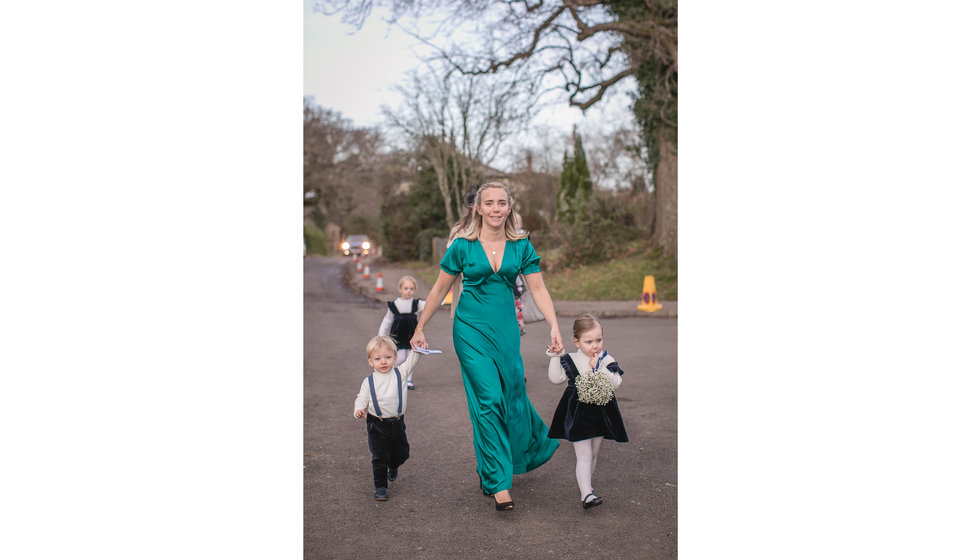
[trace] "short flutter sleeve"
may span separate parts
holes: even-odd
[[[540,258],[535,251],[529,240],[526,238],[521,241],[522,252],[521,253],[521,261],[520,272],[526,274],[541,272],[540,263]]]
[[[457,276],[462,273],[464,260],[463,251],[463,245],[465,240],[461,238],[456,238],[450,245],[440,263],[441,269],[451,276]]]

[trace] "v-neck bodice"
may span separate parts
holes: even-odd
[[[508,243],[505,238],[501,251],[501,261],[499,266],[494,270],[494,259],[496,252],[492,251],[488,253],[487,251],[487,247],[478,237],[477,241],[478,241],[492,272],[495,274],[499,273],[500,269],[503,265],[503,260],[506,256],[507,252]]]
[[[480,241],[457,238],[449,248],[440,265],[445,272],[454,276],[463,274],[464,294],[467,289],[482,286],[488,282],[493,284],[502,283],[510,297],[517,275],[521,273],[532,273],[540,271],[540,259],[527,239],[511,240],[505,241],[499,268],[494,271],[491,253],[487,252]]]

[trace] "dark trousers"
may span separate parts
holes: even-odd
[[[403,464],[409,457],[409,445],[406,434],[406,428],[403,415],[393,419],[380,419],[369,414],[366,420],[369,448],[372,454],[372,467],[375,487],[388,487],[387,472],[388,467],[396,468]]]

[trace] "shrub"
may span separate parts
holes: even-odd
[[[440,236],[445,237],[449,234],[446,227],[443,223],[441,227],[433,227],[420,231],[416,236],[416,241],[418,253],[418,260],[425,262],[431,261],[432,257],[432,238]]]
[[[628,246],[644,235],[644,230],[632,226],[632,217],[626,208],[619,208],[602,198],[595,198],[586,213],[573,225],[564,225],[559,228],[559,234],[562,240],[562,255],[558,267],[565,268],[608,261],[623,254]]]
[[[327,238],[325,233],[309,225],[304,224],[304,239],[306,246],[307,254],[312,254],[327,255]]]

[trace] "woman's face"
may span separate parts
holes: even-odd
[[[502,227],[510,211],[508,194],[504,189],[497,187],[490,187],[483,191],[478,209],[483,219],[485,224],[494,227]]]

